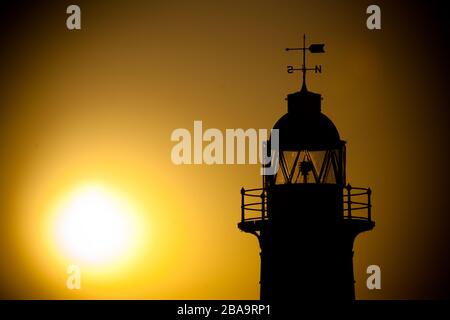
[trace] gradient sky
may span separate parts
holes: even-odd
[[[255,238],[238,230],[236,224],[240,218],[240,187],[260,187],[259,167],[255,165],[175,166],[171,161],[171,132],[178,127],[192,129],[194,120],[202,120],[204,128],[270,128],[287,110],[285,96],[299,89],[299,76],[286,73],[286,66],[298,63],[298,55],[284,52],[284,47],[297,46],[304,32],[311,42],[324,42],[326,54],[309,57],[309,64],[322,64],[322,74],[309,76],[308,89],[323,94],[322,111],[334,122],[347,145],[347,179],[353,186],[372,187],[375,229],[356,238],[354,262],[357,299],[424,299],[449,297],[448,217],[449,161],[448,19],[440,2],[428,1],[419,5],[404,1],[376,1],[382,12],[382,31],[370,31],[365,27],[367,1],[284,1],[95,1],[75,1],[82,9],[82,31],[66,30],[66,7],[74,2],[1,1],[0,10],[0,293],[3,298],[255,299],[259,296],[259,249]],[[66,290],[66,265],[74,262],[55,250],[44,229],[51,207],[75,187],[92,180],[119,191],[139,206],[142,217],[149,224],[148,241],[123,266],[101,270],[85,269],[81,291]],[[370,292],[365,286],[366,266],[377,263],[382,269],[382,290]]]

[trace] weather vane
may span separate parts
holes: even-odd
[[[324,53],[324,44],[312,44],[308,47],[306,47],[305,40],[305,34],[303,37],[303,47],[299,48],[286,48],[286,51],[297,50],[302,51],[303,53],[303,63],[301,68],[295,68],[292,66],[287,66],[287,72],[290,73],[301,70],[303,74],[303,82],[302,89],[306,89],[306,72],[309,71],[314,70],[315,73],[321,73],[322,66],[321,65],[317,65],[313,68],[307,68],[306,65],[306,51],[308,50],[312,53]]]

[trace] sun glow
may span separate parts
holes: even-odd
[[[77,189],[66,197],[57,208],[54,229],[57,243],[64,255],[75,261],[95,265],[113,262],[122,258],[135,246],[137,230],[136,215],[131,205],[124,198],[100,185],[87,185]]]

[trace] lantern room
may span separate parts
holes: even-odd
[[[330,119],[321,112],[321,95],[308,91],[304,85],[299,92],[288,95],[288,112],[277,121],[273,128],[279,130],[279,165],[277,174],[273,176],[268,176],[266,182],[267,186],[283,184],[335,184],[341,186],[345,185],[345,141],[341,141],[338,131]]]

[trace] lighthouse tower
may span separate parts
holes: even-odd
[[[321,67],[306,68],[306,53],[324,53],[324,44],[312,44],[307,48],[303,36],[303,47],[285,49],[302,51],[303,63],[301,68],[288,67],[288,72],[302,71],[303,82],[300,91],[287,95],[288,112],[275,123],[274,128],[279,130],[279,152],[274,161],[278,161],[278,171],[273,175],[264,175],[262,188],[252,189],[241,189],[241,221],[237,224],[240,230],[254,235],[258,238],[261,251],[260,294],[261,300],[272,302],[303,299],[320,300],[355,300],[353,261],[353,243],[358,234],[372,229],[375,225],[371,217],[371,190],[367,188],[356,188],[346,183],[346,142],[341,139],[337,129],[331,120],[321,112],[321,95],[307,90],[306,83],[306,71],[321,72]]]

